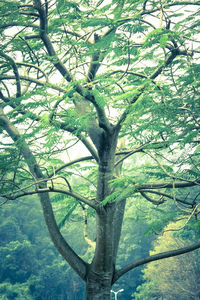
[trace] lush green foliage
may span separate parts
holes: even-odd
[[[31,1],[25,1],[20,6],[18,1],[10,1],[6,9],[2,2],[1,37],[1,107],[11,107],[7,115],[21,130],[23,137],[32,149],[40,164],[45,166],[45,173],[52,172],[66,161],[66,150],[78,139],[83,140],[88,127],[88,122],[95,113],[94,107],[105,109],[108,118],[115,124],[120,121],[122,122],[121,136],[126,136],[126,149],[141,149],[142,153],[138,158],[142,163],[129,170],[124,180],[116,178],[116,185],[132,186],[122,197],[131,195],[142,184],[152,180],[180,178],[184,182],[195,181],[199,176],[198,165],[199,105],[199,83],[198,44],[195,40],[199,25],[199,12],[193,5],[189,5],[189,11],[175,1],[164,1],[162,10],[156,1],[139,1],[115,1],[105,4],[86,1],[56,1],[56,4],[50,2],[48,9],[49,16],[48,33],[55,50],[54,56],[46,44],[47,52],[44,46],[45,42],[39,38],[40,29],[35,9],[31,7]],[[27,187],[32,180],[24,169],[21,154],[10,141],[1,146],[1,164],[2,176],[12,179],[14,175],[16,185],[26,180]],[[82,97],[89,92],[80,86],[88,86],[95,99],[91,108],[91,112],[86,114],[84,109],[82,114],[74,103],[82,105]],[[89,179],[94,181],[94,192],[82,185],[82,194],[95,197],[95,172],[93,167]],[[58,174],[70,178],[73,171],[65,169]],[[150,12],[155,10],[155,22],[148,24],[151,20]],[[96,67],[98,72],[88,74],[87,69]],[[62,71],[55,63],[59,62],[65,64]],[[12,26],[20,24],[13,36]],[[145,165],[145,158],[148,154],[152,159]],[[119,195],[110,195],[109,201],[115,200]],[[73,134],[73,138],[62,132],[69,131]],[[17,190],[17,186],[9,186],[9,190]],[[69,81],[68,83],[59,75],[58,71]],[[90,66],[89,62],[90,58],[96,57]],[[7,192],[7,184],[3,183],[3,187]],[[80,170],[83,174],[88,165]],[[168,29],[168,20],[173,24]],[[95,80],[87,77],[95,75]]]

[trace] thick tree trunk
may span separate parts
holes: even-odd
[[[105,300],[110,299],[110,293],[112,286],[115,272],[116,258],[121,230],[122,222],[125,200],[120,203],[112,203],[103,208],[101,212],[97,214],[97,237],[95,254],[93,260],[91,264],[88,268],[86,284],[87,297],[85,298],[88,300],[94,300],[96,299],[101,300]],[[117,217],[119,221],[119,224],[117,224]]]
[[[115,161],[115,153],[117,141],[117,130],[111,135],[104,133],[99,141],[100,142],[98,150],[99,156],[99,164],[98,179],[97,194],[96,198],[99,203],[99,209],[97,210],[96,221],[96,245],[95,254],[92,263],[88,268],[86,286],[87,295],[86,300],[110,300],[110,294],[115,270],[116,258],[117,249],[118,249],[119,238],[121,230],[124,207],[124,203],[120,203],[114,202],[101,206],[101,202],[109,195],[113,192],[110,188],[110,181],[113,177]],[[115,220],[119,219],[119,227]]]
[[[110,299],[110,293],[115,267],[115,259],[113,256],[115,244],[114,241],[114,230],[113,223],[114,209],[114,205],[107,207],[107,209],[102,208],[102,211],[97,214],[97,236],[95,254],[92,262],[88,269],[86,285],[87,285],[87,300],[101,299],[103,300]]]
[[[112,277],[112,275],[113,274],[104,272],[100,273],[97,274],[91,271],[90,271],[86,285],[86,299],[89,300],[110,300],[110,296]]]

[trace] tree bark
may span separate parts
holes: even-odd
[[[115,270],[115,266],[116,258],[113,254],[115,251],[116,244],[115,241],[115,233],[114,222],[115,208],[116,206],[114,202],[113,205],[107,205],[106,209],[103,208],[98,212],[96,220],[97,225],[97,236],[95,254],[92,262],[88,270],[87,279],[87,300],[101,299],[103,300],[110,299],[110,292],[113,278]]]
[[[89,300],[110,300],[111,282],[112,274],[110,273],[103,272],[98,274],[94,272],[91,270],[88,276],[86,286],[86,292],[87,294],[86,299]]]

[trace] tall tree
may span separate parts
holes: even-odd
[[[185,208],[187,214],[198,215],[199,191],[193,196],[184,191],[188,187],[199,186],[198,146],[199,142],[198,135],[200,127],[198,93],[199,86],[198,43],[196,38],[200,26],[199,15],[200,1],[151,0],[69,1],[61,0],[55,1],[27,0],[22,1],[10,1],[5,5],[4,1],[0,1],[1,13],[1,36],[0,57],[1,67],[0,114],[1,136],[1,189],[2,201],[12,200],[25,195],[38,194],[42,205],[45,220],[51,237],[57,249],[70,265],[87,284],[87,299],[109,299],[111,287],[122,275],[136,267],[150,261],[177,255],[199,248],[200,242],[178,249],[144,258],[117,269],[116,261],[126,201],[140,195],[145,200],[161,206],[166,200],[173,201],[172,210]],[[85,237],[95,249],[92,261],[88,263],[73,250],[63,236],[56,221],[50,198],[57,194],[65,195],[66,216],[61,223],[66,222],[70,212],[80,208],[84,210],[87,222],[87,211],[96,215],[96,237],[95,244],[85,233]],[[68,149],[77,144],[82,153],[81,143],[90,154],[71,161],[66,160]],[[80,180],[80,190],[74,190],[73,181],[79,182],[79,178],[86,177]],[[128,162],[136,156],[135,163],[130,169]]]

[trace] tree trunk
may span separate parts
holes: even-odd
[[[103,208],[97,215],[96,226],[97,236],[95,254],[93,260],[91,264],[88,268],[86,284],[87,292],[87,300],[100,299],[105,300],[110,298],[110,293],[115,267],[115,258],[113,255],[115,246],[114,239],[114,229],[113,224],[115,204],[107,206],[107,209]]]
[[[112,277],[112,275],[113,274],[104,272],[100,273],[97,274],[91,271],[90,271],[86,285],[86,294],[87,292],[86,299],[89,300],[110,300],[110,296]]]
[[[117,141],[117,130],[112,134],[105,134],[105,131],[100,142],[99,151],[99,164],[98,179],[97,194],[96,198],[99,203],[99,208],[96,217],[96,246],[94,258],[90,266],[88,266],[87,278],[86,282],[87,300],[110,300],[110,295],[115,269],[116,259],[116,255],[118,247],[122,223],[125,201],[109,203],[101,207],[101,202],[109,195],[113,192],[110,187],[110,181],[113,177],[115,161],[115,153]],[[118,219],[119,225],[117,222]]]

